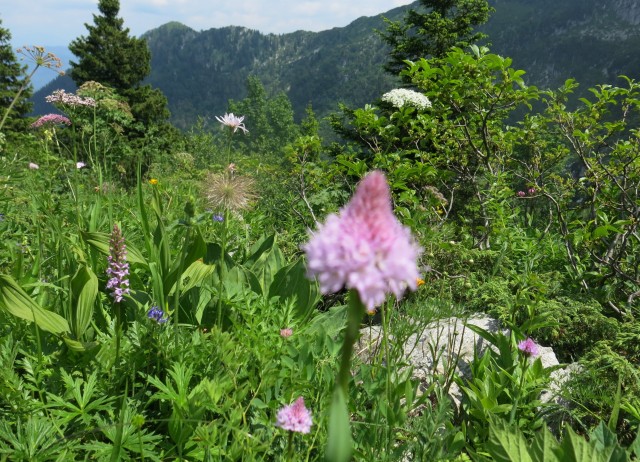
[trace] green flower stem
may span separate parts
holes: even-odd
[[[347,311],[347,323],[341,357],[341,363],[336,382],[336,385],[342,388],[345,398],[348,394],[349,383],[351,376],[351,359],[355,343],[358,337],[360,326],[365,312],[365,308],[356,290],[352,288],[349,293],[349,303]]]
[[[287,461],[292,461],[294,460],[293,455],[294,457],[293,444],[293,433],[292,431],[288,431],[287,457]]]
[[[218,275],[219,279],[218,289],[217,318],[217,324],[220,329],[222,329],[222,295],[224,279],[226,276],[227,271],[226,264],[226,257],[225,259],[227,245],[228,223],[230,214],[228,208],[225,208],[224,213],[224,217],[222,225],[221,248],[221,256],[220,258]]]
[[[116,321],[115,325],[116,345],[116,352],[115,356],[114,367],[117,368],[119,360],[121,341],[122,329],[122,308],[120,302],[114,302],[115,307]]]
[[[184,270],[184,265],[188,251],[188,247],[191,237],[191,217],[187,216],[186,218],[188,222],[184,240],[183,248],[180,257],[178,275],[176,282],[176,290],[174,296],[174,306],[173,310],[175,341],[175,346],[178,347],[179,343],[179,320],[180,298],[182,290],[182,277]]]
[[[528,358],[526,355],[522,354],[520,358],[521,374],[520,380],[517,392],[517,394],[512,407],[509,420],[509,424],[512,425],[515,419],[518,406],[523,390],[525,377],[528,366]]]
[[[391,362],[389,350],[389,343],[388,339],[389,331],[389,313],[388,306],[382,305],[381,309],[383,335],[382,340],[383,344],[386,368],[386,398],[388,403],[391,403]],[[388,421],[385,430],[386,436],[385,440],[386,444],[386,451],[388,455],[391,444],[391,437],[390,424]],[[392,304],[391,299],[390,298],[388,304]]]

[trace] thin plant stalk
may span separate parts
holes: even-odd
[[[386,368],[386,395],[387,403],[391,403],[391,367],[389,347],[389,311],[384,304],[380,308],[381,312],[383,333],[382,340],[383,344]],[[389,450],[391,443],[391,438],[390,423],[387,418],[387,424],[385,427],[386,454],[389,454]]]
[[[336,380],[336,385],[342,388],[345,397],[348,396],[349,383],[351,376],[351,360],[356,340],[357,340],[362,319],[365,313],[365,308],[357,291],[352,288],[349,292],[349,304],[347,310],[347,323],[341,356],[340,368]]]
[[[36,65],[31,73],[27,77],[19,89],[11,102],[5,111],[2,119],[0,122],[0,129],[1,131],[10,113],[22,94],[25,89],[31,82],[33,76],[39,68],[40,64],[36,63]]]
[[[217,325],[222,329],[222,295],[224,279],[227,271],[226,264],[226,253],[228,230],[228,222],[230,214],[228,208],[224,208],[224,219],[222,224],[221,247],[221,256],[218,273],[219,279],[218,289],[217,318]]]

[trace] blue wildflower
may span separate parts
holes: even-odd
[[[147,314],[148,318],[153,320],[160,324],[166,322],[168,318],[164,317],[164,312],[160,308],[156,306],[152,306],[150,310],[149,310]]]

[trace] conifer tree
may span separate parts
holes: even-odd
[[[397,22],[386,19],[387,25],[387,30],[380,33],[381,38],[392,47],[389,60],[384,69],[395,76],[406,67],[405,60],[415,61],[420,58],[443,57],[454,46],[464,48],[485,37],[485,35],[475,30],[476,27],[486,22],[493,8],[489,7],[487,0],[419,0],[419,9],[412,8],[408,10],[403,21]]]
[[[71,42],[69,49],[78,58],[77,62],[72,61],[70,75],[78,87],[85,82],[93,80],[110,87],[126,98],[137,121],[142,122],[144,126],[165,121],[169,115],[166,98],[160,90],[153,89],[148,85],[140,85],[144,78],[148,76],[151,70],[150,63],[151,58],[148,46],[144,39],[129,36],[129,29],[124,27],[124,20],[118,16],[120,7],[119,0],[100,0],[98,6],[100,15],[93,14],[94,24],[85,24],[89,35],[77,38]]]
[[[119,9],[119,0],[100,0],[98,6],[101,15],[93,14],[94,24],[84,24],[88,31],[88,35],[77,38],[70,43],[69,49],[78,58],[78,62],[71,61],[71,70],[70,75],[78,87],[87,81],[93,80],[113,88],[119,93],[136,85],[144,79],[150,72],[150,52],[146,43],[143,39],[129,36],[129,29],[124,27],[124,20],[118,17]]]
[[[19,98],[16,100],[6,118],[2,127],[2,132],[6,134],[16,132],[23,131],[28,126],[29,120],[24,117],[31,111],[32,105],[28,100],[32,93],[32,88],[26,80],[25,69],[18,61],[14,53],[10,43],[11,37],[10,31],[2,26],[2,22],[0,19],[0,121],[4,118],[5,114],[22,88]]]

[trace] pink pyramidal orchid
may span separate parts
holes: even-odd
[[[223,117],[216,116],[216,120],[223,125],[232,129],[234,134],[239,128],[247,135],[248,131],[244,125],[243,120],[244,120],[244,116],[239,117],[234,115],[233,113],[225,113]]]
[[[281,428],[292,432],[309,433],[312,425],[312,420],[310,411],[305,407],[303,397],[299,397],[293,404],[285,406],[278,411],[276,425]]]
[[[337,214],[330,215],[304,247],[308,261],[307,272],[310,277],[316,276],[323,294],[335,292],[344,287],[356,290],[369,313],[383,303],[387,293],[392,293],[399,299],[407,288],[416,291],[419,275],[416,262],[421,250],[412,237],[410,231],[399,222],[393,213],[389,187],[383,172],[373,171],[362,180],[350,202]]]

